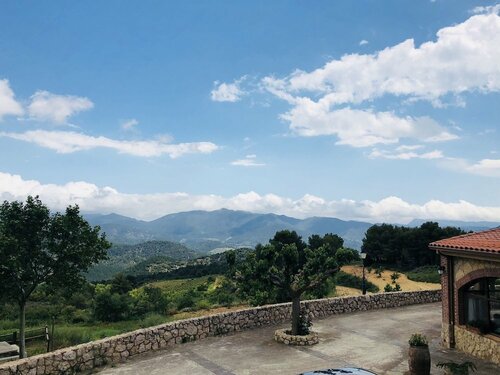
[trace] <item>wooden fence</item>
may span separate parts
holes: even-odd
[[[39,339],[43,339],[47,341],[49,340],[48,326],[44,326],[46,327],[41,328],[26,330],[25,333],[25,341],[27,342]],[[6,341],[10,344],[14,344],[19,345],[19,331],[13,331],[12,333],[0,335],[0,342]]]

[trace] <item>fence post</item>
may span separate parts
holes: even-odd
[[[50,350],[50,339],[48,326],[46,324],[45,329],[45,338],[47,342],[47,352],[51,351]]]
[[[13,344],[17,344],[17,331],[15,331],[12,333],[13,343]]]

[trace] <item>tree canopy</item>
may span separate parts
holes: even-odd
[[[321,287],[323,283],[339,269],[339,263],[343,263],[346,259],[348,250],[340,251],[344,242],[339,236],[332,234],[327,234],[323,237],[316,235],[311,236],[307,244],[302,239],[295,231],[284,230],[277,232],[267,245],[257,245],[254,252],[249,253],[244,261],[235,268],[235,276],[242,294],[253,304],[259,304],[292,301],[292,333],[297,335],[298,327],[298,319],[300,312],[300,299],[303,293]],[[342,254],[342,257],[338,258],[336,254]]]
[[[400,268],[411,269],[426,265],[437,264],[437,257],[436,253],[428,249],[428,244],[434,241],[466,233],[459,228],[451,227],[441,228],[437,222],[426,222],[419,227],[413,228],[386,224],[374,225],[368,229],[363,240],[362,251],[367,253],[369,263],[373,263],[396,266]]]
[[[6,299],[16,301],[20,308],[20,356],[24,355],[25,348],[24,337],[24,320],[26,303],[31,295],[40,284],[45,284],[50,288],[62,288],[69,289],[77,285],[82,278],[82,273],[87,271],[90,266],[105,258],[110,244],[106,239],[104,234],[100,234],[100,228],[90,226],[80,215],[78,206],[68,206],[64,213],[52,213],[38,198],[29,196],[25,203],[17,201],[11,202],[5,201],[0,207],[0,257],[2,261],[0,265],[0,294]]]

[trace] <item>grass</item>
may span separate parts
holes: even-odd
[[[410,271],[405,273],[410,280],[420,282],[436,283],[440,283],[440,276],[437,271],[437,266],[431,265],[427,266],[423,266]]]

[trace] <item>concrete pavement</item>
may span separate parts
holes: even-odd
[[[349,366],[366,368],[379,374],[402,374],[408,370],[407,360],[408,338],[413,332],[420,332],[426,335],[430,342],[432,365],[431,374],[442,374],[443,371],[435,367],[436,362],[459,361],[472,360],[478,367],[477,375],[491,375],[500,374],[500,368],[491,363],[473,358],[459,352],[441,349],[439,344],[441,320],[441,303],[436,304],[416,305],[393,309],[385,309],[334,316],[314,321],[312,328],[320,334],[320,343],[310,347],[294,347],[276,343],[273,339],[273,331],[284,326],[257,329],[224,336],[212,337],[195,342],[179,345],[172,349],[136,357],[123,364],[101,370],[100,375],[215,374],[225,375],[276,374],[296,374],[309,370]]]

